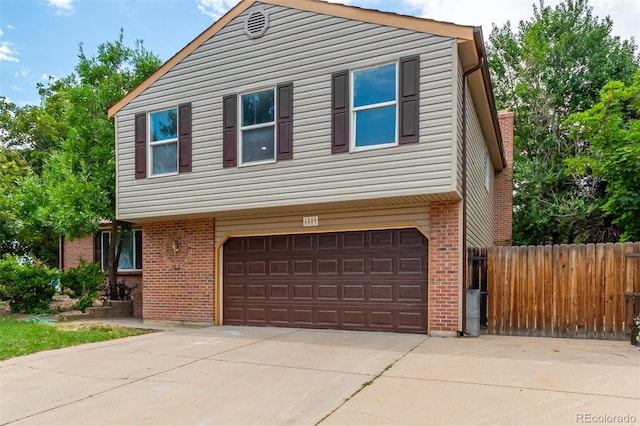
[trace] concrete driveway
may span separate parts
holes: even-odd
[[[504,337],[452,339],[430,338],[418,335],[269,328],[221,327],[199,329],[173,328],[158,333],[45,352],[0,362],[0,425],[242,425],[255,424],[336,425],[405,424],[409,425],[450,424],[543,424],[624,423],[640,424],[640,351],[624,342]]]

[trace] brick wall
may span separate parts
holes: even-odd
[[[64,270],[79,266],[80,259],[83,259],[90,263],[94,261],[94,239],[93,234],[85,237],[72,240],[64,239],[64,253],[63,260],[64,264],[62,266]]]
[[[507,163],[507,167],[495,176],[494,216],[495,236],[495,246],[511,246],[512,234],[513,190],[513,155],[514,125],[515,115],[511,112],[503,111],[498,114],[498,116],[504,147],[504,152]]]
[[[143,227],[143,278],[142,295],[143,299],[142,314],[144,320],[165,321],[184,323],[214,323],[214,219],[201,219],[188,221],[175,221],[146,224]]]
[[[458,329],[459,295],[461,273],[461,254],[459,249],[461,242],[460,228],[461,224],[461,201],[432,201],[430,205],[430,221],[431,237],[429,242],[429,330],[431,335],[442,336],[456,336]]]

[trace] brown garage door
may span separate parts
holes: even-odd
[[[427,321],[427,239],[415,229],[333,233],[282,235],[275,236],[231,238],[224,245],[223,309],[224,323],[232,325],[260,325],[361,330],[395,331],[425,333]]]

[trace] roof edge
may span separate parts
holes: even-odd
[[[343,18],[357,20],[382,25],[387,25],[415,31],[454,38],[458,40],[475,40],[475,27],[392,13],[318,0],[243,0],[235,6],[163,64],[153,73],[108,109],[107,113],[109,118],[113,118],[117,112],[123,108],[133,99],[163,76],[178,63],[213,36],[233,19],[257,2],[286,7],[312,12],[321,13]]]
[[[243,0],[235,6],[174,55],[149,76],[107,110],[108,117],[112,119],[118,111],[128,104],[133,99],[163,76],[177,64],[215,34],[233,19],[254,4],[258,0]]]
[[[502,139],[495,100],[491,81],[489,68],[481,26],[476,26],[473,31],[474,35],[474,39],[479,58],[484,58],[481,62],[481,73],[484,84],[494,129],[503,167],[507,167],[507,163],[504,151],[504,147]]]

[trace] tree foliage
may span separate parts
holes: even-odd
[[[615,218],[613,222],[622,232],[622,240],[640,241],[640,165],[640,70],[630,86],[618,81],[609,82],[601,91],[601,100],[591,108],[583,112],[571,115],[566,122],[578,151],[577,157],[566,160],[568,165],[578,178],[584,179],[584,185],[588,188],[596,185],[605,187],[606,200],[602,206],[603,212]]]
[[[600,90],[608,81],[615,80],[630,83],[638,67],[637,47],[633,41],[623,41],[611,35],[612,22],[608,17],[601,20],[593,14],[587,0],[565,0],[554,8],[546,6],[541,2],[533,7],[533,17],[527,21],[520,21],[517,32],[512,31],[508,22],[502,27],[494,27],[487,48],[498,107],[512,110],[516,114],[514,161],[514,244],[527,244],[611,241],[618,238],[618,230],[612,223],[614,217],[600,207],[607,201],[604,187],[592,185],[585,191],[584,176],[577,177],[566,168],[565,160],[577,156],[576,145],[562,124],[570,114],[588,109],[597,102]]]
[[[75,74],[41,89],[43,104],[39,113],[46,115],[46,109],[52,103],[57,106],[56,111],[61,111],[62,129],[63,134],[58,147],[52,151],[45,163],[41,173],[32,173],[21,181],[19,190],[13,197],[13,207],[23,219],[22,227],[35,233],[44,228],[53,229],[56,234],[73,238],[96,232],[101,220],[112,221],[112,233],[127,226],[117,221],[115,215],[115,135],[114,124],[106,115],[106,110],[159,67],[160,59],[145,49],[139,40],[133,48],[125,46],[123,31],[117,40],[100,44],[95,55],[90,57],[86,55],[81,44]],[[114,286],[119,252],[115,244],[116,238],[111,238],[112,243],[109,252],[109,277]]]

